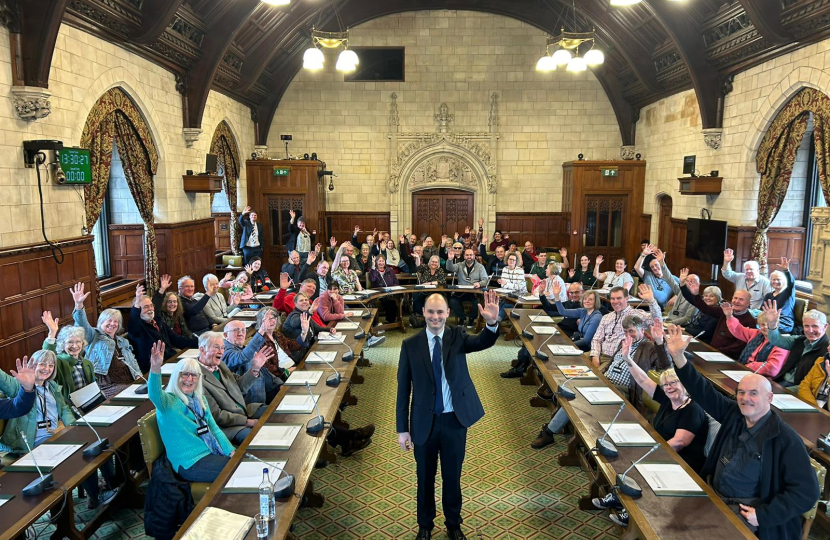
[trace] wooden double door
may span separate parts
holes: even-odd
[[[466,191],[449,189],[431,189],[414,192],[412,196],[412,231],[416,234],[426,233],[433,238],[435,245],[439,245],[442,235],[452,236],[456,232],[463,233],[466,226],[474,228],[474,194]]]

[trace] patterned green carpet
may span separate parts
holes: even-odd
[[[546,409],[530,408],[529,401],[536,389],[521,386],[517,379],[505,380],[498,376],[516,356],[517,347],[501,339],[492,349],[469,356],[470,370],[487,414],[469,432],[462,484],[464,497],[463,528],[469,539],[610,539],[618,537],[612,524],[598,512],[584,512],[576,507],[577,498],[586,491],[588,477],[578,468],[560,468],[554,457],[564,449],[564,440],[557,437],[557,443],[537,452],[528,445],[550,416]],[[327,498],[322,509],[300,509],[293,532],[302,540],[414,538],[417,531],[415,500],[416,488],[414,455],[399,450],[395,428],[396,372],[402,336],[399,332],[387,332],[387,342],[366,352],[374,366],[362,370],[366,383],[352,387],[352,393],[360,399],[358,405],[345,410],[344,417],[354,427],[374,422],[377,428],[372,445],[351,457],[313,473],[315,488]],[[437,491],[439,498],[434,538],[445,538],[440,501],[440,467]]]

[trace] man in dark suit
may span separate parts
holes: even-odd
[[[479,308],[488,328],[475,336],[468,335],[459,327],[446,327],[446,320],[450,312],[447,301],[441,294],[433,294],[426,300],[423,312],[427,327],[403,342],[399,361],[396,415],[396,427],[401,448],[406,451],[414,449],[417,473],[417,514],[419,529],[416,540],[430,540],[436,512],[435,495],[435,478],[440,454],[443,487],[442,500],[448,535],[451,540],[467,540],[461,529],[461,471],[465,453],[467,429],[485,414],[468,371],[466,354],[486,349],[492,346],[498,338],[498,298],[495,291],[485,291],[485,306]]]
[[[246,206],[243,211],[238,220],[242,229],[242,233],[239,247],[243,250],[244,263],[247,264],[250,259],[255,256],[261,257],[263,253],[264,235],[262,226],[257,220],[257,213],[251,211],[250,206]]]

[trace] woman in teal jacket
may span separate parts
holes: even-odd
[[[197,360],[190,358],[178,361],[165,390],[161,384],[161,366],[164,361],[164,345],[160,340],[152,348],[150,360],[151,364],[148,382],[148,395],[157,410],[156,416],[160,433],[170,462],[177,473],[184,479],[191,482],[213,482],[234,453],[234,447],[215,422],[204,394],[200,365]]]
[[[51,351],[40,350],[31,355],[35,365],[35,388],[36,394],[35,405],[26,415],[9,420],[0,438],[0,450],[22,455],[28,452],[20,431],[25,433],[29,444],[34,448],[48,439],[63,426],[68,426],[76,419],[64,398],[60,387],[55,381],[57,359],[55,353]],[[9,396],[17,395],[21,384],[12,376],[0,370],[0,391]],[[23,363],[27,362],[29,357],[23,357]]]

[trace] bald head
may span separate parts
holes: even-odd
[[[749,292],[745,290],[738,290],[733,293],[732,302],[733,307],[736,311],[741,312],[747,310],[750,306],[750,301],[751,297]]]
[[[246,328],[243,322],[238,320],[231,320],[225,324],[223,334],[225,339],[232,344],[236,346],[240,346],[244,345],[246,334]]]
[[[449,308],[447,300],[443,295],[435,293],[429,296],[425,302],[423,310],[423,314],[425,319],[428,331],[436,335],[440,335],[443,332],[447,318],[449,315]]]
[[[748,374],[739,382],[736,397],[739,407],[749,427],[754,425],[769,412],[773,397],[771,383],[763,376],[756,374]]]

